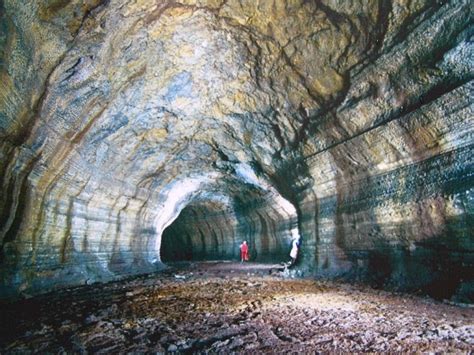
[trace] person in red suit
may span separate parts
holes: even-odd
[[[242,241],[244,242],[240,245],[241,258],[241,262],[248,261],[249,257],[248,252],[248,246],[246,241]]]

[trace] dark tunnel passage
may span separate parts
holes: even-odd
[[[257,199],[258,203],[245,201],[236,197],[233,204],[233,208],[228,208],[224,205],[210,201],[201,201],[190,204],[183,209],[179,215],[164,231],[162,235],[160,252],[161,260],[165,263],[183,261],[214,261],[218,260],[235,261],[240,260],[240,244],[245,240],[249,247],[249,261],[265,263],[278,263],[288,261],[288,254],[291,247],[292,227],[296,222],[280,221],[282,211],[277,209],[273,210],[274,206],[267,206],[268,202],[264,199]]]
[[[160,252],[161,256],[161,260],[165,263],[181,261],[187,261],[196,260],[196,252],[193,253],[192,243],[190,235],[187,234],[180,222],[180,216],[170,226],[165,229],[162,235],[161,247]]]
[[[175,221],[163,231],[161,245],[161,261],[166,262],[208,260],[230,260],[235,258],[235,242],[228,236],[234,234],[231,225],[224,225],[229,230],[222,230],[220,225],[224,224],[219,220],[223,217],[223,213],[219,209],[223,206],[214,206],[202,205],[189,205],[183,209]]]

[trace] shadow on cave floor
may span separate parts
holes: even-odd
[[[219,262],[174,263],[162,273],[146,275],[121,281],[67,289],[21,301],[0,305],[0,353],[51,352],[81,353],[110,352],[116,353],[133,352],[227,353],[232,352],[280,353],[293,352],[471,352],[474,346],[474,309],[458,307],[411,295],[401,295],[360,286],[281,277],[278,264]]]

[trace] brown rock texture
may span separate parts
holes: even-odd
[[[337,1],[333,0],[181,0],[177,1],[113,0],[46,0],[30,2],[3,0],[0,4],[0,294],[1,298],[41,292],[57,287],[114,279],[161,269],[163,260],[237,258],[240,241],[248,240],[254,260],[286,260],[291,239],[298,236],[302,242],[297,266],[301,275],[344,278],[466,302],[474,300],[473,176],[472,63],[472,2],[467,0],[436,1],[420,0]]]
[[[87,353],[171,352],[197,354],[216,353],[290,353],[327,352],[424,353],[428,352],[469,353],[474,345],[474,309],[457,307],[414,296],[398,295],[363,287],[308,280],[283,279],[276,275],[268,276],[269,266],[256,264],[219,264],[199,263],[186,268],[100,285],[84,286],[14,303],[0,309],[1,318],[8,321],[0,323],[0,349],[8,353],[48,352]]]

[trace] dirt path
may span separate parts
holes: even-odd
[[[271,353],[321,351],[345,351],[396,352],[433,351],[470,352],[474,351],[474,309],[457,307],[414,296],[402,296],[355,286],[283,278],[276,265],[221,263],[201,263],[189,265],[177,265],[166,272],[114,283],[81,287],[2,306],[0,312],[0,352],[133,352],[156,352],[177,351],[187,353],[212,352],[264,352]]]

